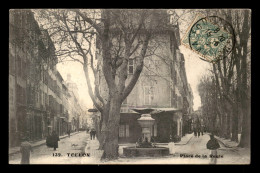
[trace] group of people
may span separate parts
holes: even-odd
[[[54,148],[55,151],[57,147],[58,149],[58,141],[60,140],[59,137],[55,131],[53,131],[51,135],[49,134],[46,139],[46,145],[49,147]]]
[[[90,131],[90,134],[91,140],[94,140],[96,135],[96,131],[93,127]],[[88,132],[88,131],[87,130],[87,132]]]
[[[205,127],[202,125],[203,126],[198,126],[193,129],[195,137],[200,137],[200,135],[202,135],[202,137],[205,131]]]

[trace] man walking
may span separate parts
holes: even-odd
[[[32,148],[31,144],[28,142],[28,138],[27,137],[23,137],[23,142],[21,143],[20,150],[22,156],[21,160],[21,164],[30,164],[30,152],[34,151],[32,149]]]

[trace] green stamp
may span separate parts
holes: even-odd
[[[191,25],[182,41],[182,45],[183,45],[189,48],[201,56],[199,57],[203,60],[214,63],[228,56],[232,50],[235,42],[233,29],[231,25],[223,19],[216,16],[212,16],[206,17],[197,16],[194,21]]]

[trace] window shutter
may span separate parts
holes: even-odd
[[[157,124],[155,123],[153,127],[154,127],[154,134],[152,135],[157,136]]]
[[[119,130],[119,137],[124,137],[125,132],[124,129],[125,131],[124,125],[120,125]]]
[[[134,72],[134,60],[133,59],[129,59],[128,66],[128,74],[133,74]]]
[[[125,137],[129,137],[129,125],[125,125],[125,129],[126,133],[125,132]]]

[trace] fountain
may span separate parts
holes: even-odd
[[[134,157],[145,156],[158,157],[162,156],[169,155],[169,148],[163,147],[158,147],[154,145],[151,141],[151,128],[153,125],[155,121],[155,119],[153,119],[149,113],[153,111],[153,109],[132,109],[135,111],[142,114],[141,116],[142,117],[137,120],[140,125],[142,129],[142,137],[136,142],[136,146],[134,147],[129,147],[123,148],[123,154],[127,157]]]

